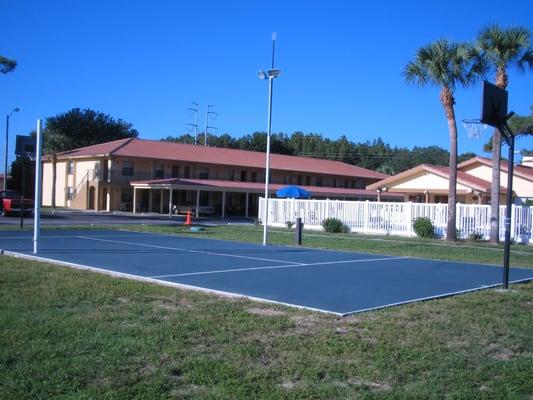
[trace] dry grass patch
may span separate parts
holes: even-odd
[[[277,316],[286,315],[288,314],[284,311],[270,308],[260,308],[255,307],[251,308],[246,308],[246,311],[250,313],[255,315],[266,316]]]

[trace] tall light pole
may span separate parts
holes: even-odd
[[[266,72],[261,70],[257,73],[260,80],[268,79],[269,83],[268,119],[266,151],[265,185],[265,202],[263,224],[264,222],[263,233],[263,245],[267,245],[268,214],[269,196],[269,186],[270,164],[270,141],[271,131],[272,109],[273,85],[273,81],[276,77],[280,76],[281,72],[279,69],[275,69],[274,65],[275,45],[277,37],[277,33],[272,33],[272,60],[271,69],[267,70]]]
[[[6,127],[5,142],[4,163],[4,175],[3,186],[3,190],[7,190],[7,184],[8,158],[8,151],[9,129],[9,123],[10,117],[14,112],[18,112],[21,110],[18,108],[14,108],[6,117]]]

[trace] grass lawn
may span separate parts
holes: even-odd
[[[533,395],[533,334],[533,283],[516,285],[509,291],[490,290],[434,301],[415,304],[343,318],[239,300],[234,300],[109,277],[92,273],[0,256],[0,391],[2,399],[95,398],[117,399],[196,398],[268,399],[305,398],[341,399],[416,398],[526,399]]]

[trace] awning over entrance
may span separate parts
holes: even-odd
[[[228,196],[240,196],[236,201],[240,202],[241,215],[249,217],[250,206],[249,202],[252,201],[252,212],[254,211],[255,201],[260,195],[264,194],[264,182],[249,182],[218,180],[200,179],[169,178],[161,179],[130,182],[133,189],[133,203],[137,206],[137,190],[160,190],[162,194],[159,198],[161,204],[160,209],[163,214],[163,192],[169,191],[165,198],[168,202],[168,211],[170,215],[177,202],[173,197],[173,191],[183,191],[196,192],[196,199],[189,207],[199,213],[202,209],[212,211],[216,209],[220,211],[220,216],[225,218]],[[309,186],[301,186],[311,193],[311,198],[323,198],[353,200],[377,200],[377,192],[363,189],[340,188]],[[219,193],[216,206],[201,204],[201,193],[211,192]],[[389,193],[380,200],[402,200],[404,195],[395,193]],[[273,196],[276,191],[286,185],[273,183],[269,185],[269,191]],[[136,207],[133,207],[133,212],[136,213]]]
[[[172,178],[170,179],[164,179],[140,181],[131,182],[131,185],[135,188],[170,189],[177,190],[199,190],[216,191],[260,193],[264,193],[264,183],[256,182],[247,182],[220,180]],[[361,189],[341,188],[310,186],[300,186],[310,192],[312,197],[346,198],[346,199],[367,197],[370,200],[375,200],[377,197],[376,191]],[[287,185],[283,184],[270,183],[269,187],[269,191],[273,193]],[[396,199],[401,199],[404,197],[400,194],[392,193],[385,196]]]

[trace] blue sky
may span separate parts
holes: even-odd
[[[0,54],[18,60],[19,66],[15,72],[0,76],[0,128],[4,136],[5,114],[16,106],[22,110],[11,118],[11,145],[16,134],[26,134],[35,128],[37,118],[47,118],[75,107],[95,109],[132,123],[142,138],[155,139],[185,133],[192,119],[185,110],[194,100],[201,105],[200,130],[204,127],[205,103],[214,104],[219,116],[212,124],[221,132],[236,136],[266,130],[268,88],[266,83],[257,79],[257,70],[270,67],[271,33],[277,31],[276,64],[284,74],[274,83],[273,131],[291,133],[297,130],[318,133],[333,139],[345,134],[352,141],[366,141],[379,137],[394,146],[449,146],[447,123],[438,96],[438,89],[406,86],[401,71],[420,46],[443,37],[458,41],[472,40],[485,24],[497,23],[502,26],[523,25],[533,31],[533,4],[530,0],[488,1],[450,1],[442,2],[414,1],[391,2],[319,1],[207,1],[197,2],[173,1],[18,1],[1,1],[2,28]],[[533,73],[522,75],[511,73],[510,78],[510,109],[526,116],[533,102]],[[456,91],[456,119],[480,117],[481,86]],[[459,123],[459,152],[471,151],[481,154],[486,138],[470,140]],[[519,141],[517,148],[533,148],[533,137]]]

